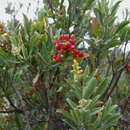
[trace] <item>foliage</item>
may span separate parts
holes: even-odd
[[[69,82],[71,88],[70,90],[73,96],[74,97],[67,98],[66,100],[70,107],[69,112],[65,110],[59,109],[56,111],[64,115],[68,120],[64,120],[73,130],[92,129],[101,129],[99,130],[109,129],[114,125],[116,120],[118,119],[120,114],[119,113],[115,111],[117,106],[112,104],[110,97],[105,104],[99,100],[100,97],[106,88],[107,86],[108,81],[107,79],[103,79],[103,77],[101,76],[96,79],[95,75],[95,71],[94,73],[89,75],[88,72],[88,70],[85,70],[84,73],[83,73],[80,75],[79,80],[75,81],[74,82],[73,84],[68,81],[68,84]],[[75,99],[75,102],[74,102],[69,98]],[[88,68],[89,67],[85,68],[88,69]]]
[[[68,0],[68,9],[64,4],[64,0],[43,0],[44,6],[38,13],[38,17],[33,20],[27,18],[26,14],[23,14],[24,21],[21,23],[13,17],[12,21],[9,22],[7,28],[2,22],[0,25],[0,103],[0,129],[14,129],[42,130],[64,130],[68,129],[81,130],[92,130],[90,129],[105,130],[118,129],[122,125],[118,126],[118,125],[123,117],[128,111],[129,89],[129,81],[130,67],[129,63],[130,59],[130,53],[126,51],[126,47],[129,43],[129,14],[126,10],[126,18],[120,23],[116,21],[116,13],[121,2],[121,0],[114,4],[110,4],[109,0],[97,0],[99,1],[89,0],[86,1],[82,0]],[[120,49],[123,45],[125,49]],[[127,129],[129,126],[125,126]]]

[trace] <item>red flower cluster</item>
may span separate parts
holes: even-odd
[[[10,121],[13,120],[13,117],[8,115],[2,115],[1,118],[2,123],[5,123]]]
[[[130,69],[130,65],[126,64],[124,68],[124,70],[126,70],[127,75]]]
[[[75,36],[73,35],[71,35],[70,39],[69,37],[66,33],[65,35],[61,35],[58,40],[55,40],[54,43],[53,43],[56,48],[56,50],[59,52],[57,54],[53,55],[52,60],[58,62],[60,62],[61,58],[64,57],[64,54],[69,54],[70,56],[70,53],[73,57],[74,58],[79,58],[77,57],[82,58],[84,55],[84,53],[79,51],[79,50],[76,49],[75,44]]]

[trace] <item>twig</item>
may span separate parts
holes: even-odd
[[[23,111],[17,108],[13,103],[9,96],[6,96],[7,99],[12,107],[15,107],[13,108],[17,111],[21,111],[23,114]]]
[[[61,10],[62,9],[64,0],[61,0],[60,9]]]
[[[33,125],[44,122],[47,122],[47,120],[39,120],[31,122],[31,125]]]
[[[18,110],[7,110],[5,111],[0,111],[0,113],[15,113],[13,112],[18,113],[24,113],[22,111]]]
[[[113,91],[116,87],[121,76],[123,70],[121,70],[117,76],[115,80],[115,82],[112,87],[109,93],[108,94],[105,98],[104,102],[106,102],[112,93]]]
[[[112,78],[109,84],[108,85],[106,90],[100,98],[102,100],[105,96],[111,87],[112,84],[114,80],[115,75],[113,73]]]
[[[23,113],[27,122],[27,129],[30,130],[31,130],[31,125],[30,125],[28,113],[26,109],[23,101],[22,96],[18,89],[17,90],[18,87],[14,85],[13,81],[14,82],[15,81],[15,85],[16,83],[16,81],[13,79],[16,77],[14,76],[15,74],[16,69],[14,69],[14,73],[13,71],[14,75],[12,77],[12,83],[11,81],[12,85],[11,85],[14,90],[20,101],[21,106],[22,104]],[[15,67],[16,67],[16,66],[15,65]]]
[[[47,0],[47,1],[52,13],[53,13],[53,8],[50,0]]]
[[[124,55],[123,59],[125,60],[126,53],[126,49],[128,42],[128,32],[127,30],[125,37],[126,41],[124,49]]]

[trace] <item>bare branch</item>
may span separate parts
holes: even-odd
[[[24,113],[22,111],[18,110],[7,110],[3,111],[0,111],[0,113]]]

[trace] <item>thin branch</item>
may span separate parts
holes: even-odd
[[[35,125],[39,123],[46,122],[48,121],[44,119],[45,120],[41,119],[43,120],[39,120],[33,121],[32,120],[31,125]]]
[[[115,80],[115,82],[112,87],[110,91],[106,97],[105,98],[104,102],[106,102],[112,93],[113,91],[117,86],[119,80],[121,76],[123,70],[121,70],[117,76]]]
[[[113,73],[112,78],[109,84],[108,85],[106,90],[100,98],[102,100],[105,96],[111,87],[112,84],[114,80],[115,74],[114,75]]]
[[[13,103],[9,96],[6,96],[7,99],[12,107],[14,107],[15,110],[22,111],[18,109]]]
[[[50,0],[47,0],[47,2],[50,8],[52,13],[53,13],[53,7]]]
[[[31,126],[29,120],[29,116],[24,104],[23,100],[22,95],[18,89],[19,88],[15,85],[16,83],[15,78],[14,74],[15,75],[16,68],[15,70],[14,68],[14,73],[13,71],[14,75],[12,77],[11,87],[13,88],[20,101],[21,106],[22,104],[23,113],[25,117],[27,123],[26,126],[27,124],[27,129],[30,130],[31,130]],[[16,67],[16,66],[15,65],[15,67]],[[15,83],[14,84],[14,82],[15,82]]]
[[[61,10],[63,6],[64,0],[61,0],[60,9]]]
[[[18,110],[7,110],[3,111],[0,111],[0,113],[24,113],[22,111]]]
[[[124,49],[124,55],[123,59],[125,60],[126,53],[126,49],[128,42],[128,32],[127,30],[125,37],[126,41]]]

